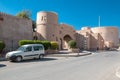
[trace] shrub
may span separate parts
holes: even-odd
[[[38,40],[34,40],[34,43],[37,44],[42,44],[42,41]]]
[[[44,46],[45,50],[49,49],[51,46],[50,42],[49,41],[45,41],[35,40],[20,40],[19,42],[19,46],[21,46],[27,44],[42,44]]]
[[[45,50],[50,49],[51,45],[52,44],[48,41],[41,41],[45,49]]]
[[[51,49],[55,50],[58,49],[58,43],[54,41],[51,41]]]
[[[72,40],[71,39],[68,43],[68,46],[71,48],[76,48],[76,41]]]
[[[25,45],[28,44],[34,44],[34,41],[30,40],[20,40],[19,42],[19,46]]]
[[[0,41],[0,53],[5,47],[5,43],[2,41]]]

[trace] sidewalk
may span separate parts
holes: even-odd
[[[92,54],[93,53],[61,53],[57,54],[49,54],[46,56],[55,57],[75,57],[84,56]]]

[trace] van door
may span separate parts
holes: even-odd
[[[39,56],[42,52],[41,51],[41,47],[43,46],[33,46],[33,50],[34,50],[35,57],[39,58]]]
[[[32,46],[27,46],[29,47],[26,47],[24,54],[24,59],[32,59],[34,55]]]

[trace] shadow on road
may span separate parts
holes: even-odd
[[[36,59],[24,60],[21,62],[13,62],[16,63],[22,63],[35,62],[40,62],[47,61],[58,60],[55,58],[45,58],[41,59]]]
[[[0,63],[0,68],[3,67],[5,67],[7,65],[1,64]]]

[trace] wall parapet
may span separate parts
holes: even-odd
[[[0,12],[0,15],[5,16],[6,16],[17,17],[9,14],[3,13],[5,12]]]
[[[31,20],[23,18],[18,17],[13,15],[7,14],[3,12],[0,12],[0,16],[8,17],[6,16],[18,19],[26,20],[31,21]]]

